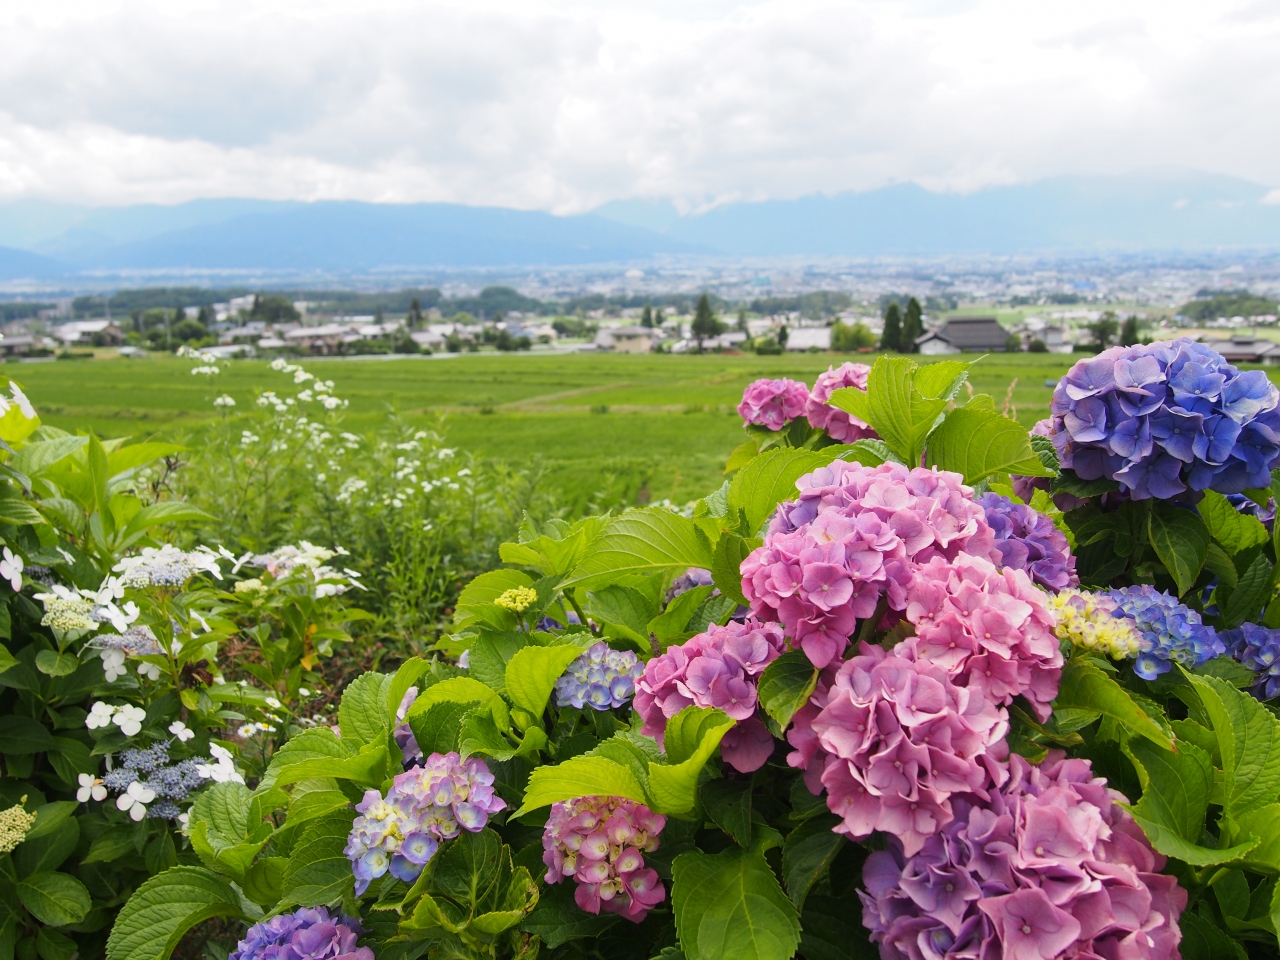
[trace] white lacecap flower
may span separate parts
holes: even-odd
[[[154,800],[156,795],[154,791],[144,786],[139,781],[132,781],[126,791],[117,798],[117,807],[122,811],[127,812],[133,821],[141,821],[146,815],[146,805]]]
[[[141,676],[145,677],[153,682],[159,681],[160,675],[160,670],[157,665],[147,662],[141,662],[137,668],[137,673]]]
[[[180,720],[176,720],[168,726],[168,731],[177,738],[181,743],[194,738],[195,733]]]
[[[112,720],[126,736],[135,736],[141,731],[142,723],[146,717],[145,709],[131,705],[126,705],[115,710]]]
[[[108,726],[119,708],[115,706],[102,701],[97,701],[92,705],[84,725],[89,729],[96,729]]]
[[[113,682],[127,672],[124,665],[126,657],[123,650],[110,648],[100,650],[105,677],[108,683]]]
[[[81,803],[87,802],[91,799],[100,802],[106,798],[107,790],[102,779],[83,773],[78,775],[79,788],[76,794],[77,801]]]
[[[8,580],[14,592],[20,592],[23,584],[23,578],[24,562],[22,557],[13,553],[6,545],[3,549],[3,559],[0,559],[0,578]]]

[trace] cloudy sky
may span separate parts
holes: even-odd
[[[1280,188],[1280,5],[1271,0],[1072,0],[997,2],[946,0],[599,0],[438,3],[331,0],[185,0],[178,2],[41,2],[0,4],[0,201],[33,197],[92,204],[171,203],[202,197],[448,201],[576,212],[612,199],[668,197],[687,210],[735,199],[784,198],[912,181],[935,190],[964,191],[1064,174],[1109,173],[1170,166],[1224,173]]]

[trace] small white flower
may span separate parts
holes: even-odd
[[[147,662],[141,662],[137,668],[137,673],[142,676],[154,682],[159,680],[160,674],[160,670],[157,665]]]
[[[21,556],[12,553],[6,545],[3,549],[3,558],[0,562],[0,578],[8,580],[14,592],[21,592],[23,580],[24,561]]]
[[[76,793],[77,801],[81,803],[87,802],[91,799],[101,802],[107,795],[107,790],[104,785],[104,781],[89,774],[82,774],[78,775],[79,788]]]
[[[300,687],[297,694],[301,697],[308,698],[312,695],[310,691],[306,688]]]
[[[282,707],[282,703],[277,698],[271,697],[267,697],[265,701],[267,705],[274,709],[278,709]]]
[[[465,467],[457,471],[457,477],[466,477],[471,475],[471,470]]]
[[[184,742],[195,737],[195,732],[190,729],[181,720],[177,720],[168,726],[168,731],[177,738],[180,742]]]
[[[189,827],[190,811],[179,813],[178,819],[181,831],[185,833]]]
[[[108,683],[113,682],[127,672],[125,666],[125,652],[117,649],[103,649],[100,654],[102,660],[105,677]],[[109,720],[108,715],[106,722],[97,725],[104,727]]]
[[[136,735],[141,731],[142,723],[146,717],[146,712],[141,708],[130,704],[116,709],[112,720],[121,730],[127,736],[131,737]]]
[[[97,701],[92,706],[86,719],[85,724],[88,729],[104,728],[110,724],[118,708],[103,701]]]
[[[134,780],[128,787],[126,792],[117,797],[117,808],[128,813],[133,821],[141,821],[146,815],[146,805],[155,799],[155,792]]]
[[[236,405],[236,401],[230,396],[225,394],[215,398],[213,403],[215,407],[233,407]]]
[[[9,386],[14,400],[18,405],[21,411],[26,419],[32,419],[36,418],[37,414],[34,407],[26,396],[16,383],[10,382]]]
[[[237,732],[238,736],[246,739],[252,737],[257,730],[257,726],[252,723],[241,725]]]

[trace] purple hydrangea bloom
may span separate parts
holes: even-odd
[[[227,960],[375,960],[372,948],[357,946],[357,939],[364,932],[358,920],[341,914],[331,915],[325,907],[309,907],[261,921],[250,928]]]
[[[1058,530],[1051,519],[1027,506],[995,493],[986,493],[975,499],[983,508],[996,539],[991,559],[999,566],[1025,571],[1036,584],[1056,592],[1079,584],[1075,570],[1076,560],[1063,533]]]
[[[1277,505],[1274,498],[1269,498],[1265,507],[1260,505],[1249,497],[1242,494],[1229,494],[1225,497],[1239,513],[1256,517],[1262,523],[1269,533],[1273,531]]]
[[[477,833],[485,828],[490,816],[506,808],[506,802],[493,793],[494,778],[483,761],[473,758],[463,761],[457,753],[431,754],[421,765],[396,776],[385,800],[377,790],[368,790],[356,808],[357,813],[344,853],[352,861],[357,895],[363,894],[373,880],[387,873],[406,882],[413,883],[436,852],[440,842],[457,836],[462,829]]]
[[[1135,673],[1146,680],[1152,680],[1169,671],[1174,661],[1190,666],[1199,665],[1226,653],[1226,646],[1213,627],[1203,624],[1200,614],[1190,609],[1168,594],[1156,590],[1152,585],[1137,585],[1110,590],[1109,596],[1118,604],[1119,613],[1135,621],[1143,638],[1141,648],[1134,665]]]
[[[1280,392],[1261,371],[1240,372],[1207,346],[1185,338],[1151,344],[1110,348],[1095,358],[1078,362],[1057,385],[1051,405],[1052,437],[1063,465],[1085,480],[1112,478],[1134,499],[1168,499],[1186,491],[1212,489],[1227,494],[1269,485],[1271,465],[1280,457]]]
[[[691,567],[681,576],[673,580],[666,594],[665,600],[668,604],[677,597],[700,586],[715,586],[711,571],[703,568]],[[720,592],[714,589],[712,595],[716,595]]]
[[[1242,664],[1255,672],[1253,692],[1260,699],[1267,700],[1280,696],[1280,630],[1269,629],[1253,623],[1244,623],[1240,627],[1222,632],[1220,636],[1232,656]]]
[[[643,854],[657,850],[666,818],[651,811],[646,806],[624,798],[595,796],[554,803],[543,835],[544,861],[548,869],[544,880],[550,885],[571,877],[576,881],[575,900],[582,910],[595,914],[605,911],[618,914],[635,923],[641,922],[652,908],[665,899],[665,889],[655,870],[645,866]]]
[[[746,388],[742,400],[737,409],[747,424],[763,426],[772,431],[781,431],[788,422],[805,415],[810,396],[808,388],[804,383],[785,378],[771,380],[763,379],[756,380]]]
[[[1152,960],[1177,957],[1181,935],[1178,921],[1188,897],[1174,877],[1159,873],[1165,863],[1122,805],[1126,799],[1093,775],[1089,760],[1066,759],[1056,750],[1037,768],[1016,754],[1008,759],[1008,781],[983,804],[968,798],[954,800],[955,817],[912,854],[893,838],[886,849],[872,853],[864,864],[863,921],[884,960],[930,960],[1004,957],[1019,960],[1088,960],[1101,957]]]
[[[643,674],[644,667],[634,652],[614,650],[601,641],[594,644],[571,664],[555,684],[556,703],[558,707],[590,708],[603,711],[623,706],[631,700],[635,691],[635,680]]]

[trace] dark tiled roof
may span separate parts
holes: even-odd
[[[945,322],[936,332],[938,337],[962,350],[1003,350],[1009,333],[999,324],[995,317],[974,316],[972,317],[954,317]]]

